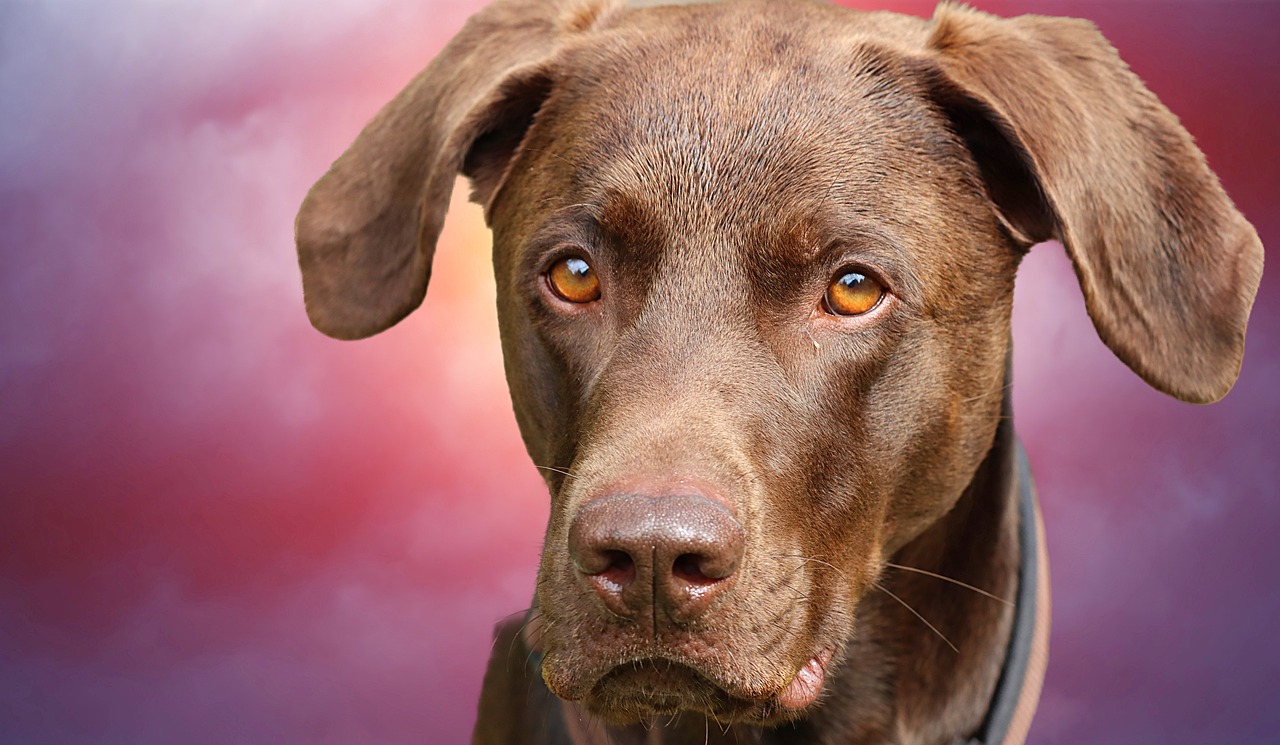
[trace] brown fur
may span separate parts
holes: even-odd
[[[699,742],[721,736],[737,742],[945,742],[980,725],[1000,671],[1010,627],[1010,608],[976,593],[887,567],[888,562],[926,569],[1012,598],[1019,559],[1007,387],[1010,317],[1016,266],[1031,243],[1056,237],[1075,262],[1091,316],[1106,344],[1151,385],[1190,402],[1225,396],[1239,371],[1247,316],[1261,273],[1262,247],[1176,119],[1141,85],[1091,24],[1036,16],[1006,20],[945,4],[930,21],[889,14],[859,13],[800,0],[632,9],[608,0],[501,0],[477,15],[441,55],[377,116],[308,196],[298,216],[297,235],[308,314],[318,329],[338,338],[361,338],[391,326],[421,302],[454,174],[466,172],[492,228],[502,341],[516,415],[530,455],[546,471],[552,506],[531,628],[522,636],[504,627],[486,681],[476,742],[550,742],[608,736],[615,742]],[[692,622],[656,613],[629,620],[607,613],[568,556],[568,528],[584,504],[623,488],[714,492],[744,527],[747,547],[733,584]],[[850,264],[871,270],[891,290],[882,306],[863,317],[835,318],[818,310],[827,283]],[[600,302],[572,307],[549,300],[541,275],[568,248],[590,259],[603,284]],[[783,711],[776,698],[806,659],[834,649],[821,700],[799,712]],[[678,710],[686,713],[665,730],[631,727]],[[540,681],[525,667],[527,642],[542,654]],[[888,593],[933,622],[956,652]],[[577,703],[563,717],[547,690]]]

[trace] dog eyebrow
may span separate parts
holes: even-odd
[[[552,210],[534,233],[530,243],[544,243],[556,241],[583,242],[596,246],[605,235],[626,235],[643,232],[653,233],[656,228],[649,211],[628,195],[610,192],[589,195],[580,201]],[[636,230],[636,223],[643,224],[645,230]]]
[[[627,194],[608,192],[575,196],[579,201],[552,210],[526,241],[525,250],[529,261],[556,245],[575,244],[591,252],[606,255],[612,264],[629,263],[632,270],[647,274],[643,267],[652,264],[661,251],[668,230],[643,203]]]
[[[924,285],[911,257],[911,244],[889,226],[841,213],[834,214],[800,210],[792,221],[769,229],[758,242],[759,248],[775,271],[802,272],[816,271],[821,268],[836,272],[846,267],[859,265],[877,272],[908,305],[920,306],[924,299]]]
[[[884,273],[886,279],[902,299],[909,302],[913,299],[922,300],[923,284],[912,263],[906,258],[912,255],[905,242],[890,230],[878,224],[850,223],[845,222],[832,231],[830,240],[819,249],[813,260],[824,261],[832,266],[833,270],[840,270],[844,265],[861,264]]]

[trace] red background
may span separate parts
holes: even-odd
[[[359,343],[332,342],[306,325],[292,243],[292,218],[305,191],[376,110],[434,55],[479,3],[418,0],[223,3],[67,2],[0,5],[0,669],[0,741],[28,743],[465,742],[494,621],[529,602],[547,497],[518,439],[501,373],[486,234],[476,209],[455,199],[424,308],[387,334]],[[1055,611],[1049,676],[1032,743],[1269,743],[1280,729],[1279,532],[1280,297],[1273,272],[1263,279],[1240,384],[1224,402],[1207,408],[1179,404],[1145,387],[1097,341],[1060,247],[1037,248],[1021,274],[1016,314],[1016,418],[1037,474],[1052,559]],[[1030,11],[1092,18],[1197,138],[1228,190],[1268,243],[1280,238],[1280,66],[1273,60],[1280,8],[1263,2],[975,2],[1002,15]],[[867,2],[871,6],[929,15],[930,2]]]

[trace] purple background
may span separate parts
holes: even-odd
[[[376,109],[433,56],[479,2],[262,0],[228,3],[65,0],[44,3],[0,3],[0,741],[18,743],[465,742],[494,621],[528,603],[546,511],[544,491],[519,442],[502,378],[484,225],[459,188],[424,309],[382,337],[350,345],[326,339],[306,325],[292,246],[292,219],[303,194]],[[1263,278],[1240,384],[1220,405],[1188,407],[1148,389],[1097,341],[1062,249],[1048,244],[1034,251],[1020,278],[1016,323],[1016,421],[1036,469],[1052,558],[1054,619],[1050,669],[1032,743],[1264,743],[1280,738],[1280,545],[1280,445],[1280,296],[1274,269]],[[1092,18],[1199,140],[1230,194],[1270,244],[1280,239],[1280,68],[1275,59],[1280,5],[1210,2],[974,2],[1002,15],[1029,11]],[[929,15],[931,2],[861,3]]]

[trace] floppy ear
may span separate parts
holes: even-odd
[[[1101,339],[1131,368],[1154,387],[1188,402],[1207,403],[1225,396],[1238,376],[1244,349],[1245,327],[1262,272],[1262,247],[1256,232],[1233,205],[1185,129],[1128,68],[1093,25],[1081,20],[1028,16],[1005,19],[943,3],[936,12],[928,45],[931,89],[974,154],[991,197],[1012,235],[1028,244],[1055,238],[1066,247],[1079,277],[1088,310]]]
[[[456,176],[464,167],[475,183],[477,200],[486,200],[498,188],[507,164],[550,89],[549,64],[567,40],[590,30],[621,4],[621,0],[499,0],[472,18],[431,64],[375,116],[348,149],[310,191],[298,212],[295,229],[307,313],[314,327],[338,339],[364,338],[394,325],[422,302],[428,282],[431,260]]]

